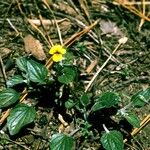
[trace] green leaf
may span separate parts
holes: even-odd
[[[27,81],[23,79],[23,77],[19,75],[16,75],[14,76],[10,79],[8,80],[6,84],[7,84],[8,87],[11,87],[18,84],[24,83],[28,82]]]
[[[107,133],[105,133],[103,134],[100,140],[102,144],[103,147],[107,150],[124,150],[123,136],[122,135],[119,131],[117,131],[113,130],[115,131],[111,131]]]
[[[36,116],[36,112],[34,108],[32,107],[27,106],[29,105],[24,104],[20,104],[18,105],[14,108],[12,109],[8,118],[7,119],[7,126],[10,134],[13,135],[17,134],[21,129],[21,128],[30,123],[33,122]]]
[[[85,107],[88,105],[90,100],[87,94],[85,93],[81,96],[80,100],[81,104]]]
[[[74,143],[74,139],[71,137],[61,133],[57,133],[59,134],[54,134],[51,139],[50,142],[50,149],[53,150],[73,150]]]
[[[118,104],[119,100],[120,102],[120,98],[116,93],[110,92],[106,92],[104,93],[99,97],[97,102],[93,105],[92,110],[93,111],[97,111],[103,108],[109,108],[117,104]]]
[[[4,132],[1,132],[0,135],[0,145],[4,145],[2,146],[7,145],[10,143],[11,143],[10,140],[10,138],[8,134]]]
[[[147,103],[150,101],[150,88],[145,89],[147,90],[142,90],[138,92],[138,93],[133,96],[132,96],[131,100],[133,105],[136,107],[142,107]]]
[[[48,75],[48,71],[45,66],[33,60],[29,60],[31,61],[27,61],[27,67],[29,79],[33,82],[36,82],[41,84],[45,84],[46,82],[46,80]]]
[[[9,88],[7,89],[6,89],[0,92],[0,108],[4,108],[9,106],[13,104],[19,100],[20,94],[14,90]]]
[[[63,60],[63,64],[68,65],[72,65],[74,58],[75,58],[72,52],[67,52],[64,56],[65,59]]]
[[[76,70],[74,68],[70,67],[66,67],[62,70],[62,74],[64,74],[58,77],[58,81],[64,84],[67,84],[73,81],[76,75]]]
[[[16,64],[18,68],[22,71],[28,72],[27,71],[27,61],[28,59],[24,57],[23,57],[16,59]]]
[[[140,121],[137,115],[132,113],[131,115],[131,113],[129,114],[124,115],[125,119],[134,127],[139,128],[140,126]]]
[[[76,103],[71,99],[68,99],[65,103],[65,108],[70,109],[75,106]]]

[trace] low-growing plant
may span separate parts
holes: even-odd
[[[145,89],[140,91],[131,97],[129,104],[121,108],[122,101],[122,97],[117,93],[113,91],[105,91],[98,95],[94,96],[87,92],[81,91],[78,93],[75,92],[76,87],[74,87],[79,80],[79,71],[77,67],[72,64],[73,58],[75,57],[72,53],[68,52],[66,54],[66,49],[60,45],[56,45],[50,50],[50,54],[52,54],[52,59],[55,63],[51,72],[41,63],[34,60],[29,57],[20,57],[16,59],[16,71],[15,75],[10,78],[7,82],[7,88],[1,90],[0,95],[0,107],[3,111],[7,108],[11,108],[10,113],[7,119],[7,127],[10,135],[15,135],[19,133],[22,128],[31,123],[35,121],[36,115],[36,106],[29,103],[23,103],[19,101],[25,93],[28,93],[28,97],[30,98],[30,93],[34,92],[38,94],[40,93],[41,87],[47,88],[51,88],[58,87],[52,95],[55,95],[54,99],[48,99],[54,102],[56,107],[58,105],[67,110],[73,110],[79,114],[81,121],[79,125],[79,130],[84,138],[88,138],[93,135],[94,130],[93,129],[95,125],[90,119],[92,115],[93,116],[99,114],[107,120],[112,120],[118,128],[111,126],[107,126],[104,121],[98,120],[101,118],[93,118],[97,121],[101,122],[99,128],[103,127],[104,131],[99,129],[99,141],[106,150],[123,150],[124,144],[123,140],[124,136],[120,124],[119,125],[120,120],[125,120],[134,127],[138,128],[140,127],[140,123],[139,119],[134,110],[137,108],[142,107],[149,102],[150,98],[150,88]],[[49,140],[51,150],[68,150],[75,149],[75,143],[74,134],[57,133],[51,136]],[[62,101],[60,90],[61,87],[66,87],[69,93],[68,98]],[[114,108],[117,111],[114,113],[102,113],[106,110]],[[40,98],[35,94],[33,98],[41,100],[40,99],[43,95],[40,95]],[[111,117],[112,116],[116,118],[114,121]],[[78,48],[81,46],[79,44]]]

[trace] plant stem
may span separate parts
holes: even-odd
[[[103,126],[103,127],[107,134],[108,133],[110,132],[105,125],[104,123]]]

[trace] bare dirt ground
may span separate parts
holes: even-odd
[[[0,0],[0,54],[2,58],[7,78],[8,78],[14,73],[15,69],[14,59],[18,57],[28,55],[25,50],[24,41],[24,37],[29,34],[40,41],[42,43],[47,59],[49,56],[48,52],[50,43],[49,36],[53,43],[59,43],[59,37],[55,23],[55,19],[59,26],[62,38],[64,42],[74,34],[80,31],[85,27],[98,20],[97,24],[89,33],[84,35],[68,48],[75,56],[74,65],[79,68],[81,76],[80,83],[76,83],[77,87],[75,92],[78,94],[87,85],[87,81],[90,81],[92,77],[109,56],[116,46],[119,38],[126,36],[128,39],[127,43],[116,52],[112,58],[100,73],[89,92],[94,96],[104,91],[114,91],[119,93],[123,98],[123,105],[127,104],[129,100],[128,98],[140,90],[150,86],[150,23],[146,20],[140,29],[139,29],[141,18],[124,8],[107,1],[91,0],[76,1],[70,0],[65,1],[59,0],[51,0],[47,1],[51,9],[48,9],[42,0],[6,0],[4,1]],[[57,114],[64,111],[51,106],[46,102],[42,101],[37,107],[36,109],[38,116],[36,119],[35,124],[30,126],[24,131],[15,136],[11,137],[6,129],[5,124],[1,125],[1,130],[5,131],[5,137],[0,140],[0,149],[9,150],[21,149],[42,150],[49,150],[49,138],[53,133],[57,132],[60,125]],[[147,126],[124,146],[126,149],[137,150],[148,150],[150,147],[150,125]],[[95,135],[88,138],[83,138],[80,134],[80,132],[75,135],[76,141],[76,149],[83,150],[95,150],[102,149],[97,134],[97,125],[94,121]],[[141,120],[149,114],[150,106],[149,104],[137,110],[136,113]],[[5,79],[1,71],[0,73],[0,84],[1,88],[4,87]],[[91,62],[95,62],[94,68],[88,73],[86,71]],[[73,128],[79,125],[81,119],[77,118],[76,123],[72,124]],[[66,121],[70,122],[70,118],[65,117]],[[45,20],[42,24],[40,20]]]

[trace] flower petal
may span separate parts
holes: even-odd
[[[57,53],[64,54],[66,53],[66,49],[64,49],[62,45],[55,44],[57,45],[52,46],[49,52],[49,53],[53,55],[53,54]]]
[[[52,55],[56,53],[57,51],[57,50],[54,46],[50,49],[49,54],[53,54]]]
[[[57,54],[57,53],[53,55],[52,58],[54,62],[58,62],[62,60],[63,59],[62,54]]]
[[[57,53],[64,54],[66,53],[66,49],[65,49],[62,47],[57,50],[59,52]]]

